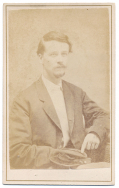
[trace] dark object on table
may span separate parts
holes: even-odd
[[[50,156],[50,158],[51,162],[52,162],[57,165],[62,167],[67,168],[79,166],[84,164],[91,163],[91,159],[87,157],[87,154],[85,153],[82,154],[80,151],[80,150],[69,148],[63,148],[59,150],[55,150]]]

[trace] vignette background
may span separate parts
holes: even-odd
[[[36,53],[39,41],[42,36],[48,32],[53,30],[60,31],[67,34],[73,46],[73,52],[69,56],[68,66],[64,79],[82,88],[87,93],[90,98],[96,102],[101,107],[108,111],[110,110],[110,44],[109,21],[109,12],[108,8],[85,7],[83,8],[65,8],[51,7],[50,9],[46,8],[41,8],[39,5],[38,8],[32,9],[33,8],[27,9],[9,10],[8,19],[8,65],[9,79],[9,109],[11,109],[12,103],[14,99],[21,91],[25,89],[29,86],[35,81],[39,78],[42,72],[42,67],[40,63],[40,60]]]

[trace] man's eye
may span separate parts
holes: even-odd
[[[67,56],[67,53],[62,53],[63,58],[64,57]]]
[[[57,54],[56,53],[52,53],[52,54],[49,55],[53,57],[57,56]]]

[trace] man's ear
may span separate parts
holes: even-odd
[[[40,63],[43,64],[42,59],[43,61],[43,55],[42,54],[38,54],[38,55],[40,59]]]
[[[42,54],[38,54],[38,55],[40,58],[41,61],[43,57],[43,55]]]

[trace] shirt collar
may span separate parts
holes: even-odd
[[[61,89],[62,91],[62,80],[59,84],[55,84],[44,77],[42,73],[42,76],[41,76],[44,83],[47,89],[51,91],[53,90],[57,90]]]

